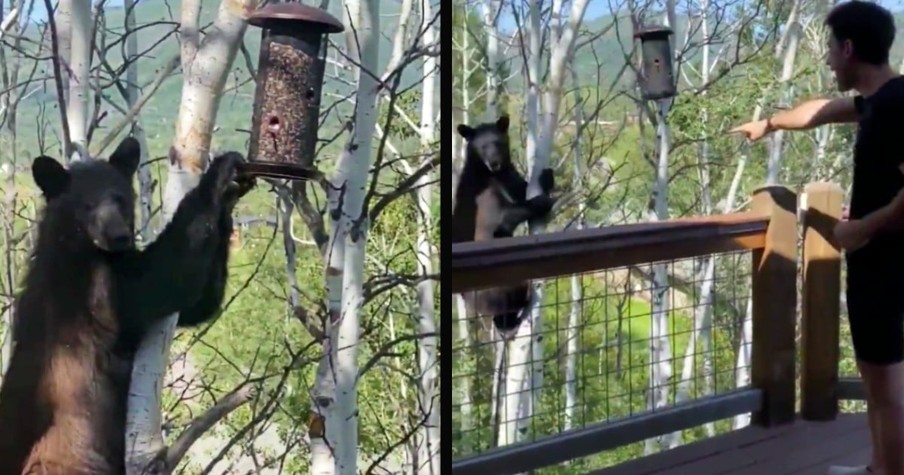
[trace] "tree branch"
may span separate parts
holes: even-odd
[[[246,382],[238,388],[224,397],[212,407],[192,421],[189,426],[165,452],[165,463],[169,470],[174,469],[195,442],[214,425],[233,411],[257,396],[257,388],[252,382]]]
[[[136,116],[147,102],[159,88],[167,77],[173,72],[180,63],[180,57],[177,53],[165,64],[164,68],[159,71],[154,81],[124,117],[121,121],[111,128],[109,133],[101,140],[95,151],[94,156],[98,156],[102,154],[105,149],[111,145],[123,128],[131,124]]]
[[[57,28],[54,16],[55,12],[51,0],[43,0],[48,14],[48,20],[51,31],[51,40],[52,64],[54,75],[54,81],[59,103],[59,111],[61,118],[63,154],[67,161],[72,152],[72,145],[70,139],[70,134],[68,121],[66,115],[66,110],[65,95],[62,80],[62,73],[60,64],[63,60],[60,56],[58,41],[58,37]]]
[[[391,192],[381,197],[380,199],[371,209],[369,217],[370,222],[375,222],[379,214],[394,200],[411,191],[411,189],[421,177],[431,172],[440,162],[440,158],[438,155],[427,162],[416,171],[406,178]]]

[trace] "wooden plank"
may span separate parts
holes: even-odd
[[[526,280],[554,277],[650,262],[685,258],[708,254],[760,248],[764,246],[768,221],[763,215],[752,212],[744,212],[724,215],[678,219],[655,223],[641,223],[518,237],[496,239],[489,241],[452,244],[451,271],[451,292],[456,293],[490,287],[517,284]]]
[[[762,468],[770,464],[772,459],[791,451],[801,451],[813,446],[819,446],[824,437],[847,433],[852,429],[843,423],[828,422],[811,424],[799,421],[795,423],[764,429],[767,433],[779,432],[780,428],[784,427],[789,428],[774,437],[769,437],[739,445],[734,451],[725,451],[706,460],[682,466],[676,473],[732,473],[749,470],[758,473],[773,473]],[[665,471],[661,474],[676,472]]]
[[[869,437],[868,428],[864,427],[858,429],[845,431],[833,437],[816,434],[813,441],[818,442],[805,447],[796,447],[792,450],[782,451],[772,451],[760,464],[732,472],[735,475],[759,475],[767,473],[777,475],[789,474],[815,466],[827,467],[839,452],[845,454],[853,447],[863,447],[855,445],[855,441],[861,441]]]
[[[765,439],[780,438],[786,433],[792,430],[793,425],[787,425],[776,428],[765,428],[758,426],[751,426],[707,439],[688,444],[666,451],[654,454],[604,469],[593,472],[589,475],[645,475],[665,473],[672,471],[680,471],[682,467],[700,461],[708,463],[721,454],[728,452],[736,452],[740,446],[752,444]]]
[[[753,251],[752,294],[753,308],[752,365],[751,374],[752,386],[763,389],[765,398],[763,410],[753,414],[753,423],[770,426],[794,421],[795,415],[795,373],[796,357],[795,337],[797,286],[797,195],[784,186],[767,186],[756,191],[753,200],[753,211],[769,217],[765,248]]]
[[[813,183],[806,186],[807,208],[804,214],[804,227],[801,332],[801,417],[806,420],[832,420],[838,415],[838,397],[837,393],[839,350],[841,271],[841,251],[833,242],[834,227],[839,222],[842,211],[843,190],[835,183]]]
[[[769,467],[775,459],[793,451],[801,451],[822,447],[828,442],[837,438],[842,438],[866,427],[865,417],[861,414],[845,414],[830,422],[811,422],[801,421],[770,428],[752,426],[639,459],[591,473],[595,475],[655,475],[692,474],[696,475],[733,473],[749,469],[752,473],[773,473]],[[817,463],[825,458],[818,452],[810,457]]]
[[[745,389],[717,396],[713,396],[612,422],[605,422],[534,441],[502,447],[461,460],[453,461],[451,471],[457,475],[480,474],[512,474],[536,469],[595,454],[660,435],[701,425],[710,422],[758,410],[762,403],[762,392],[757,389]]]
[[[827,463],[819,463],[797,471],[791,472],[795,475],[825,475],[827,471],[828,466],[832,465],[851,466],[860,466],[869,464],[872,453],[872,449],[868,447],[853,448],[857,446],[852,445],[852,449],[850,453],[837,454]]]

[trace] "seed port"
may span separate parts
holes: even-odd
[[[279,117],[275,115],[270,115],[267,120],[267,129],[272,133],[278,133],[281,127],[281,123]]]

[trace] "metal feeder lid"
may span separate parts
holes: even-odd
[[[263,28],[268,28],[281,23],[296,23],[307,28],[315,27],[326,33],[338,33],[344,31],[344,27],[340,21],[324,10],[299,3],[270,3],[265,6],[256,10],[248,20],[249,24]]]
[[[663,40],[667,38],[674,33],[670,28],[663,26],[658,26],[656,27],[652,27],[639,31],[633,35],[635,36],[633,37],[641,39],[641,41],[652,40]]]

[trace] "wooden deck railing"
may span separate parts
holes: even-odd
[[[841,215],[842,192],[837,185],[819,183],[806,186],[799,219],[798,194],[783,186],[762,187],[754,193],[750,210],[731,214],[510,238],[478,243],[467,243],[452,245],[451,276],[453,294],[517,282],[524,279],[542,279],[645,263],[748,249],[752,254],[752,293],[753,319],[751,387],[611,422],[605,422],[535,441],[506,446],[453,462],[454,473],[515,473],[550,465],[741,414],[753,413],[753,423],[768,426],[793,422],[797,411],[797,353],[800,349],[800,411],[804,418],[822,420],[836,417],[839,396],[855,397],[860,393],[855,381],[838,382],[840,253],[830,242],[832,228]],[[797,277],[800,269],[802,287],[800,348],[797,344]],[[799,263],[797,250],[802,249],[802,259]]]

